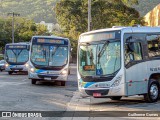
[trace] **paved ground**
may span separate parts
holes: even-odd
[[[70,102],[71,97],[72,99],[73,93],[77,90],[76,71],[76,67],[72,65],[71,75],[69,75],[69,79],[67,82],[65,87],[63,87],[54,83],[40,82],[36,85],[32,85],[30,80],[29,80],[27,75],[21,74],[17,74],[9,75],[5,72],[0,72],[0,111],[66,111],[67,103]]]
[[[116,120],[124,120],[122,119],[128,120],[133,119],[152,120],[160,120],[160,112],[155,112],[149,113],[152,111],[160,111],[160,101],[159,101],[156,103],[147,103],[144,101],[142,96],[123,97],[122,100],[118,101],[111,100],[108,98],[92,98],[94,97],[81,98],[79,93],[77,92],[76,91],[70,102],[68,105],[68,111],[75,111],[74,114],[74,116],[85,116],[86,114],[90,114],[91,117],[87,117],[79,118],[76,117],[72,118],[63,118],[63,120],[75,120],[79,119],[86,120],[97,120],[101,119],[103,120],[107,119]],[[120,117],[122,118],[117,117],[92,117],[92,115],[99,116],[100,113],[101,115],[104,116],[108,116],[105,114],[111,114],[114,116],[123,114],[126,115],[133,114],[131,113],[144,114],[153,115],[158,115],[159,117]],[[111,113],[101,113],[104,111],[111,111]],[[86,113],[82,113],[79,111],[86,111]],[[128,112],[128,111],[132,111],[133,112]],[[79,113],[77,112],[78,110],[79,112]]]
[[[43,82],[39,83],[36,85],[32,85],[30,81],[27,76],[27,75],[22,74],[8,75],[7,73],[3,72],[0,73],[0,111],[74,111],[75,116],[78,112],[77,111],[116,111],[148,111],[146,110],[153,111],[160,111],[160,100],[156,103],[146,103],[143,101],[143,97],[139,96],[135,96],[126,98],[121,98],[123,99],[119,101],[115,101],[108,99],[110,98],[95,98],[89,97],[85,98],[81,98],[79,93],[77,90],[76,69],[76,65],[72,65],[71,74],[69,77],[66,87],[62,87],[53,83],[49,83]],[[83,118],[77,117],[71,118],[73,117],[58,117],[56,118],[43,118],[41,119],[50,120],[54,119],[59,120],[59,119],[66,120],[75,120],[79,119],[84,120],[89,120],[106,119],[106,118],[84,117]],[[136,118],[138,117],[132,118],[119,118],[115,117],[115,118],[111,117],[113,118],[108,118],[109,119],[117,120],[126,119],[150,119],[154,120],[159,119],[158,117],[154,118]],[[32,118],[33,120],[38,120],[41,118]],[[27,118],[30,120],[31,118]]]

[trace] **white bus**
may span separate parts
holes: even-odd
[[[9,72],[8,73],[8,74],[12,75],[10,74],[20,72],[24,72],[28,73],[28,63],[27,63],[29,59],[29,54],[30,44],[26,42],[22,42],[20,43],[14,43],[6,44],[5,49],[5,56],[4,58],[6,63],[5,66],[5,71]]]
[[[81,34],[79,39],[78,46],[78,60],[77,64],[78,72],[77,70],[78,78],[78,86],[82,96],[92,96],[96,98],[99,97],[108,97],[114,100],[120,100],[122,96],[143,95],[146,101],[151,102],[155,102],[159,99],[160,85],[160,27],[120,27],[118,28],[111,28],[93,31]]]
[[[68,77],[69,72],[70,74],[69,65],[70,51],[71,47],[69,39],[60,37],[50,36],[33,36],[31,42],[31,48],[29,62],[30,63],[29,68],[29,79],[31,79],[31,83],[36,85],[36,81],[46,80],[51,81],[60,81],[62,86],[65,86],[65,83]]]

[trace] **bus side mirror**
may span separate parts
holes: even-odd
[[[5,56],[5,57],[8,62],[8,56]]]
[[[70,59],[69,63],[73,63],[73,59],[71,55],[70,54]]]

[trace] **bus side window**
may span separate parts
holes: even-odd
[[[125,45],[125,64],[127,64],[132,61],[137,61],[142,60],[142,50],[141,43],[139,42],[132,42]]]
[[[156,57],[160,57],[160,35],[147,35],[146,40],[147,38],[148,48],[148,54],[150,58]]]

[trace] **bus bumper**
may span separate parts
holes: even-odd
[[[11,65],[7,67],[5,67],[5,71],[7,72],[11,72],[9,71],[14,72],[28,72],[28,68],[24,65]]]
[[[126,96],[126,93],[124,91],[124,84],[120,84],[119,86],[106,88],[79,88],[80,93],[82,97],[90,96],[97,97],[105,97],[120,96]]]
[[[68,77],[68,75],[63,75],[59,74],[55,75],[44,75],[35,73],[31,73],[31,71],[28,75],[29,79],[36,79],[40,81],[46,80],[47,81],[67,81]]]
[[[109,90],[110,89],[96,89],[98,90],[94,89],[96,90],[83,89],[79,89],[80,93],[81,96],[84,97],[90,96],[97,97],[104,97],[108,96]]]

